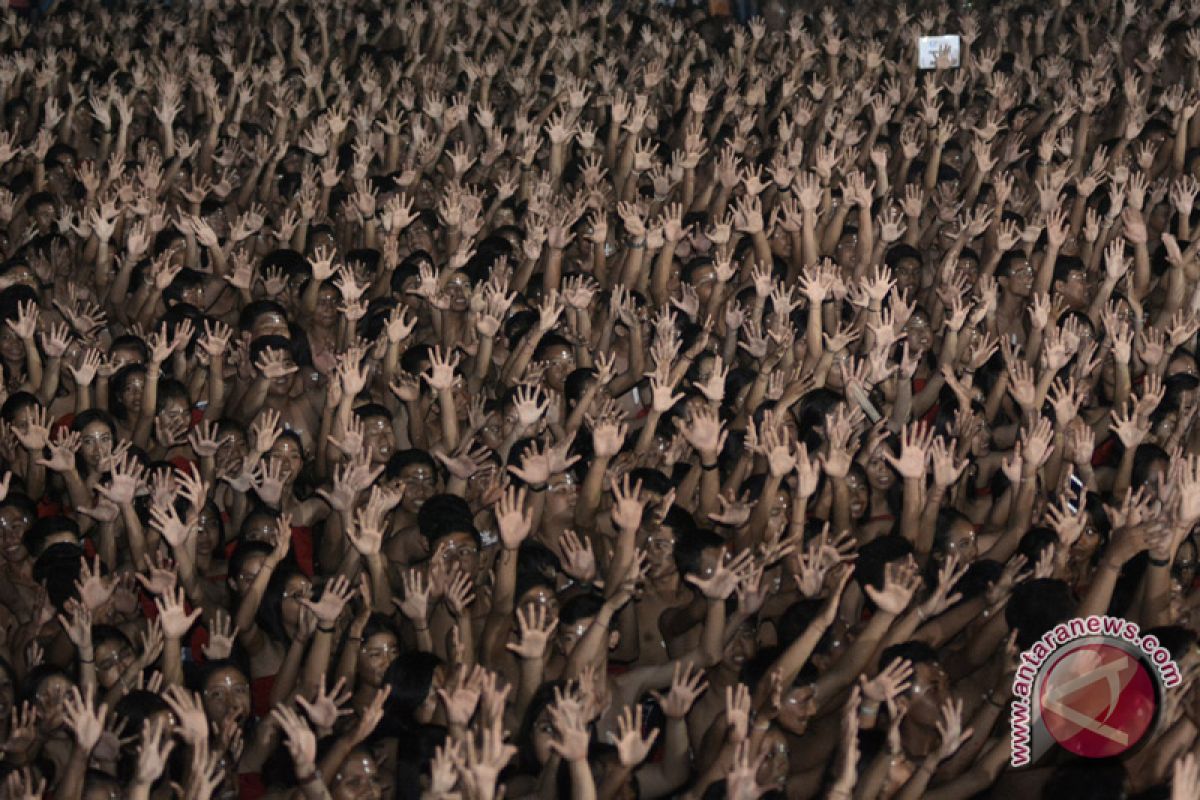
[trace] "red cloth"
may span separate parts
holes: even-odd
[[[265,718],[271,710],[271,694],[277,675],[270,675],[251,680],[252,707],[254,715],[259,718]]]
[[[266,795],[266,787],[263,781],[260,773],[242,773],[238,775],[238,797],[242,800],[256,800]]]
[[[311,579],[314,574],[314,548],[311,528],[304,526],[292,526],[291,530],[292,534],[291,551],[299,567],[304,574]],[[230,559],[237,546],[237,541],[226,544],[226,551],[225,556],[226,560]]]

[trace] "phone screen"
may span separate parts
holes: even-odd
[[[948,52],[950,68],[956,68],[960,67],[961,51],[961,38],[957,35],[943,35],[939,36],[924,36],[919,38],[918,45],[918,66],[920,70],[936,69],[938,54],[944,50]]]

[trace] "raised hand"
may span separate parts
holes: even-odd
[[[546,607],[538,605],[531,608],[520,607],[516,611],[518,627],[518,640],[506,645],[507,649],[523,659],[540,659],[544,656],[549,639],[558,625],[557,619],[550,619]]]
[[[617,731],[613,742],[617,749],[620,763],[627,768],[634,768],[647,758],[659,733],[657,729],[651,731],[649,736],[642,736],[643,722],[643,712],[641,704],[636,706],[627,706],[621,713],[617,721]]]
[[[316,696],[311,702],[302,695],[296,695],[295,700],[319,731],[332,731],[338,719],[353,714],[351,709],[342,707],[351,700],[351,692],[346,686],[346,679],[342,676],[328,692],[324,678],[319,682]]]
[[[688,663],[676,662],[671,686],[666,695],[658,692],[651,692],[669,719],[681,719],[685,718],[699,696],[709,688],[703,671]]]

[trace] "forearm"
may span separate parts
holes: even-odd
[[[295,692],[301,669],[304,662],[305,642],[299,639],[292,641],[288,648],[282,664],[276,676],[270,692],[269,703],[272,708],[290,700]]]
[[[178,639],[167,638],[164,642],[162,660],[162,672],[165,686],[184,686],[184,681],[182,655],[182,642]]]
[[[83,796],[86,774],[88,769],[90,753],[84,749],[76,742],[73,746],[65,771],[54,791],[55,800],[80,800]]]

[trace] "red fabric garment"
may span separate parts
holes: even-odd
[[[238,797],[242,800],[256,800],[266,795],[266,787],[263,781],[260,773],[242,773],[238,775]]]
[[[252,707],[254,715],[259,718],[265,718],[271,710],[271,694],[277,675],[270,675],[251,680]]]
[[[311,579],[314,575],[315,553],[311,528],[304,526],[294,526],[291,528],[292,534],[291,553],[302,572]],[[226,544],[225,555],[226,560],[231,558],[237,546],[237,541]]]

